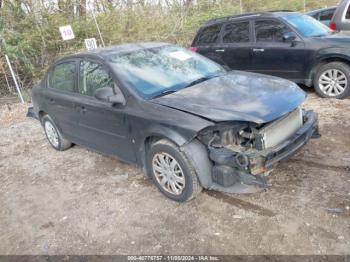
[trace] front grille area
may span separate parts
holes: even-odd
[[[262,138],[263,145],[264,149],[270,148],[278,145],[286,140],[293,135],[296,131],[302,127],[303,123],[303,119],[302,112],[301,108],[298,107],[297,109],[282,117],[274,121],[263,128],[258,132]]]

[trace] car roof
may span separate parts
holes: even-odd
[[[102,48],[98,48],[91,50],[65,56],[57,60],[56,63],[62,60],[70,59],[71,58],[92,57],[98,57],[104,59],[108,58],[109,56],[113,54],[113,55],[122,53],[126,53],[134,51],[142,50],[147,49],[159,47],[167,45],[171,45],[170,43],[160,42],[142,42],[138,43],[129,43],[117,45],[114,45]]]
[[[331,6],[333,7],[327,7],[315,10],[314,10],[304,13],[310,15],[325,11],[331,10],[334,9],[334,11],[337,7],[335,6]]]
[[[275,17],[281,17],[286,16],[292,14],[297,14],[300,12],[297,12],[289,10],[275,10],[271,11],[255,12],[241,14],[239,15],[235,15],[218,18],[212,19],[206,22],[203,26],[205,27],[211,25],[218,24],[226,22],[233,20],[237,20],[249,18],[254,17],[268,18]]]

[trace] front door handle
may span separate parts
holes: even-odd
[[[225,49],[217,49],[214,51],[219,52],[225,52]]]
[[[254,47],[253,52],[264,52],[265,50],[261,48],[255,48]]]

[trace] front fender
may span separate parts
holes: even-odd
[[[315,59],[316,61],[320,61],[325,59],[334,58],[339,58],[344,59],[350,61],[350,51],[348,48],[340,47],[331,47],[329,48],[324,48],[319,50],[315,55]]]
[[[144,135],[142,137],[137,143],[138,153],[138,157],[137,155],[139,165],[143,166],[145,173],[149,175],[146,165],[146,153],[148,149],[147,147],[149,143],[148,140],[155,138],[164,138],[169,140],[175,144],[180,148],[184,146],[194,139],[197,135],[197,132],[189,130],[186,130],[175,127],[170,127],[162,125],[156,125],[150,127],[143,132]]]
[[[144,133],[146,134],[143,139],[144,143],[149,137],[160,137],[168,139],[173,142],[180,147],[192,140],[197,134],[196,132],[192,132],[187,130],[186,131],[178,129],[179,128],[172,128],[160,125],[156,125],[158,126],[152,126]]]
[[[308,78],[311,82],[313,78],[313,76],[317,70],[318,66],[325,62],[325,61],[334,60],[346,61],[350,64],[350,51],[348,48],[338,47],[332,47],[330,48],[325,48],[318,51],[314,56],[311,63],[310,63],[308,71],[309,72],[308,77]]]
[[[198,177],[200,183],[202,187],[208,189],[213,185],[212,176],[212,162],[209,158],[207,147],[205,145],[195,138],[197,134],[194,135],[192,139],[187,139],[169,128],[159,126],[153,128],[153,133],[150,137],[159,137],[166,138],[178,145],[181,151],[185,154],[188,159],[192,164],[195,170]],[[146,164],[146,149],[143,145],[141,149],[143,157],[143,164],[144,172],[148,177],[151,171],[149,170]],[[145,146],[148,143],[144,143]],[[147,140],[147,138],[144,139]]]
[[[212,162],[209,158],[208,151],[207,147],[198,140],[195,139],[180,148],[191,162],[195,170],[200,183],[202,187],[206,189],[210,189],[213,185],[212,176],[212,170],[213,166]]]

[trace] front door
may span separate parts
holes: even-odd
[[[260,73],[272,75],[288,79],[297,82],[304,80],[304,76],[306,53],[305,46],[301,39],[292,43],[283,41],[283,34],[293,32],[287,25],[280,21],[271,19],[265,20],[255,20],[255,41],[252,48],[252,71]]]
[[[79,67],[79,93],[81,97],[80,101],[76,105],[76,109],[81,114],[78,122],[79,128],[79,133],[82,140],[82,143],[99,151],[107,154],[114,155],[125,161],[131,162],[135,162],[134,146],[129,135],[129,125],[127,116],[123,105],[116,105],[114,106],[110,103],[98,100],[93,96],[96,90],[103,87],[113,87],[116,92],[121,92],[111,77],[107,69],[101,64],[97,62],[88,60],[81,60]]]

